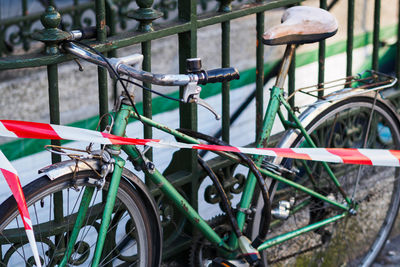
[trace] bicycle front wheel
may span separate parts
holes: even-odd
[[[85,187],[93,187],[98,176],[92,171],[82,171],[75,174],[68,174],[51,181],[46,177],[42,177],[23,187],[34,230],[38,249],[43,266],[56,266],[61,262],[69,240],[83,193]],[[153,247],[152,240],[151,223],[145,207],[138,193],[125,179],[121,179],[114,208],[103,251],[100,266],[152,266],[152,253]],[[1,266],[36,266],[26,237],[24,233],[22,222],[14,199],[10,197],[0,207]],[[68,266],[90,266],[93,258],[98,232],[101,224],[101,220],[107,194],[108,181],[102,190],[95,190],[82,227],[80,231],[71,256],[68,262]]]
[[[269,264],[280,263],[285,265],[308,266],[370,266],[384,245],[395,221],[400,201],[399,168],[335,164],[328,164],[340,183],[342,189],[355,205],[356,214],[347,216],[343,219],[298,236],[283,243],[266,250],[262,255],[268,259]],[[317,147],[396,149],[400,147],[400,129],[398,119],[392,110],[380,100],[364,96],[349,98],[331,105],[312,119],[305,128]],[[289,218],[272,220],[270,238],[305,227],[343,213],[343,210],[300,191],[281,184],[277,184],[272,207],[279,208],[279,201],[285,200],[292,203]],[[340,203],[346,204],[345,200],[321,163],[289,159],[285,159],[280,164],[296,173],[289,178],[308,187],[321,194]],[[309,147],[303,136],[293,132],[280,143],[280,147]],[[257,220],[253,220],[250,229],[254,232],[259,226]]]

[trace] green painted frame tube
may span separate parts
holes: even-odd
[[[266,113],[263,124],[263,129],[262,133],[261,138],[257,143],[257,147],[266,147],[274,122],[276,115],[280,105],[279,99],[281,94],[281,89],[275,86],[271,88],[271,95],[269,103],[267,108]],[[256,179],[253,174],[249,172],[241,198],[240,202],[240,206],[241,210],[245,210],[249,208],[251,201],[253,197],[254,191],[256,184]],[[240,229],[243,229],[244,224],[246,216],[244,212],[239,210],[237,215],[237,219],[238,223]],[[254,159],[256,165],[259,166],[261,162],[262,158],[261,156],[255,156]]]
[[[156,170],[153,174],[150,175],[151,179],[170,200],[172,200],[175,205],[189,220],[196,228],[202,232],[207,239],[211,241],[228,250],[232,250],[224,241],[207,223],[190,204],[186,199],[181,196],[181,195],[173,186],[160,172]]]
[[[348,209],[349,211],[350,207],[337,202],[330,199],[322,195],[317,192],[290,180],[264,169],[258,167],[259,171],[264,175],[268,176],[268,177],[279,181],[295,188],[304,192],[309,195],[313,196],[317,198],[333,205],[347,211]]]
[[[225,243],[218,235],[200,216],[197,212],[179,193],[172,185],[157,169],[150,171],[145,171],[146,174],[167,197],[173,201],[175,205],[191,222],[196,228],[202,232],[207,239],[228,250],[234,249],[236,242],[230,242],[231,247]],[[264,129],[262,138],[257,146],[262,146],[262,140],[268,142],[268,138],[272,129],[275,117],[278,112],[280,104],[282,100],[281,89],[275,86],[271,90],[271,100],[268,107],[264,121]],[[320,194],[308,188],[266,170],[259,168],[262,174],[282,182],[344,210],[349,210],[348,206],[331,200]],[[123,136],[127,125],[128,117],[131,116],[137,119],[137,115],[134,113],[133,108],[127,105],[122,105],[121,109],[117,114],[116,119],[116,123],[113,130],[113,134]],[[190,143],[199,144],[200,142],[196,139],[169,128],[141,115],[142,122],[178,137]],[[241,207],[246,209],[250,205],[256,183],[255,177],[250,175],[246,183],[244,191],[240,203]],[[144,162],[136,146],[123,146],[122,149],[129,155],[130,159],[134,161],[141,167]],[[239,226],[243,228],[246,214],[239,211],[237,217]],[[295,235],[286,234],[275,238],[279,238],[286,240],[297,235]],[[316,224],[312,227],[319,227],[330,222],[325,220]],[[300,121],[295,121],[299,128],[302,128]],[[299,229],[296,234],[302,234]],[[261,156],[256,158],[261,161]],[[284,101],[287,106],[289,104]]]
[[[341,204],[329,199],[322,195],[310,189],[278,175],[261,168],[259,168],[260,172],[265,175],[271,178],[279,181],[295,188],[324,201],[331,204],[344,210],[349,210],[349,206]],[[200,142],[196,139],[169,128],[165,126],[142,116],[141,118],[143,122],[180,138],[190,143],[199,144]],[[247,198],[246,201],[249,201],[249,206],[256,182],[254,177],[251,185],[245,186],[242,196]],[[134,159],[138,157],[138,154],[132,155],[132,146],[124,146],[123,150]],[[217,153],[223,156],[227,156],[233,160],[236,158],[231,156],[233,155],[227,153]],[[132,109],[131,107],[122,105],[124,110]],[[242,212],[238,211],[238,214],[242,213],[243,219],[242,217],[243,223],[246,215]],[[132,117],[137,117],[132,111],[131,113]],[[250,192],[251,186],[253,186],[251,191]],[[245,182],[248,183],[249,179]]]
[[[111,180],[109,185],[109,189],[105,205],[100,228],[96,245],[94,257],[93,258],[92,267],[97,267],[99,264],[101,258],[102,252],[105,242],[105,240],[111,217],[113,211],[117,193],[122,174],[122,171],[125,164],[125,161],[121,158],[117,156],[112,156],[115,161],[114,169]]]
[[[58,267],[66,266],[71,255],[77,238],[81,228],[84,221],[85,216],[87,212],[88,207],[92,198],[95,188],[93,187],[85,187],[84,191],[79,208],[76,221],[73,228],[67,247],[67,249],[61,262]]]
[[[143,116],[141,116],[141,118],[142,122],[160,130],[172,135],[180,139],[192,144],[200,144],[202,143],[198,140],[194,138],[175,130],[168,127]],[[236,156],[230,153],[222,152],[212,152],[219,155],[220,155],[229,159],[233,161],[234,162],[240,162],[240,159]],[[131,111],[131,116],[136,119],[138,119],[138,116],[134,113],[132,108],[128,106],[123,106],[123,108]]]
[[[297,125],[298,125],[298,129],[300,130],[308,144],[312,147],[315,148],[317,147],[305,129],[302,125],[300,121],[291,109],[290,105],[287,103],[283,96],[280,96],[280,100],[282,104],[287,110],[289,114]],[[342,188],[339,181],[338,180],[331,169],[326,162],[321,162],[324,168],[327,172],[329,176],[332,180],[337,188],[348,204],[351,204],[352,202]]]
[[[288,240],[303,234],[307,232],[311,231],[323,226],[337,221],[349,215],[347,213],[343,213],[324,220],[293,231],[287,233],[273,238],[266,241],[257,248],[258,251],[261,251]]]
[[[174,204],[189,220],[196,228],[202,232],[207,239],[211,241],[228,250],[232,250],[232,248],[228,246],[197,212],[190,204],[174,187],[157,169],[151,170],[153,171],[143,170],[146,174],[151,180]],[[143,166],[144,161],[140,155],[139,152],[135,146],[123,146],[123,151],[125,151],[131,159],[135,161],[139,166]]]

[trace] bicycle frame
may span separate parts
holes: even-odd
[[[102,218],[102,222],[97,242],[92,266],[98,266],[101,259],[101,254],[110,220],[125,160],[118,156],[121,149],[128,154],[130,160],[136,166],[141,166],[146,175],[175,205],[188,219],[207,239],[230,253],[238,248],[238,243],[233,231],[231,237],[227,242],[218,235],[188,202],[173,186],[145,157],[135,146],[129,145],[122,146],[113,144],[110,148],[113,153],[115,164]],[[277,114],[283,124],[299,129],[311,147],[316,147],[299,120],[292,111],[290,106],[282,96],[282,88],[293,55],[294,45],[288,45],[284,58],[281,71],[276,84],[271,90],[271,96],[263,122],[263,134],[256,147],[266,146]],[[309,231],[313,230],[341,219],[352,213],[353,203],[340,188],[340,184],[326,162],[323,166],[347,203],[343,204],[324,196],[313,190],[267,170],[259,167],[260,172],[264,175],[302,191],[307,194],[342,209],[343,213],[267,240],[256,248],[259,251],[263,250]],[[74,226],[61,266],[65,266],[71,253],[78,234],[82,225],[82,220],[85,216],[94,188],[86,188],[78,211],[77,220]],[[246,217],[244,210],[249,209],[257,181],[253,175],[249,174],[240,201],[240,208],[236,215],[240,230],[242,231]],[[128,121],[130,117],[138,119],[132,106],[122,104],[116,114],[115,123],[112,130],[113,135],[124,136]],[[201,143],[196,139],[165,126],[141,115],[141,120],[146,124],[161,130],[192,144]],[[287,109],[293,122],[284,119],[279,109],[281,104]],[[235,162],[240,160],[232,154],[220,152],[219,154]],[[255,157],[255,164],[260,167],[261,157]]]

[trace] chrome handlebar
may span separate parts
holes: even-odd
[[[143,59],[143,55],[139,54],[135,54],[121,58],[109,58],[107,63],[102,57],[83,48],[71,42],[67,42],[62,46],[66,51],[80,58],[97,65],[107,68],[110,74],[111,75],[115,76],[114,70],[120,74],[124,74],[140,81],[163,86],[184,86],[184,89],[182,101],[186,103],[196,103],[204,107],[214,114],[216,119],[220,120],[220,115],[208,104],[204,100],[200,98],[201,87],[198,86],[199,80],[203,81],[207,81],[207,72],[192,73],[186,74],[156,74],[137,69],[131,66],[131,65],[135,66],[141,63]],[[237,74],[234,78],[238,77],[238,73],[236,69],[234,69]],[[211,82],[216,82],[215,77],[211,77],[215,80]]]
[[[111,75],[113,75],[115,69],[119,73],[129,76],[135,79],[153,84],[164,86],[185,86],[192,82],[196,82],[197,83],[199,79],[197,74],[156,74],[136,69],[129,65],[136,65],[141,63],[143,59],[143,55],[139,54],[134,54],[126,57],[120,58],[109,58],[110,67],[104,59],[100,56],[96,54],[86,50],[75,44],[70,42],[68,42],[63,45],[63,47],[66,51],[82,59],[100,66],[106,67]]]

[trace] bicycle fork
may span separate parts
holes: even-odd
[[[113,156],[115,163],[112,177],[109,185],[107,197],[105,201],[104,211],[102,215],[102,221],[100,228],[93,259],[92,266],[98,266],[101,259],[104,243],[114,207],[116,197],[125,161],[121,158],[117,156]],[[73,228],[64,256],[59,266],[61,267],[67,265],[68,261],[72,254],[76,240],[84,222],[85,217],[95,189],[95,187],[86,186],[84,191],[78,212],[76,221]],[[109,171],[102,173],[103,179],[105,179]],[[98,188],[104,186],[104,181],[98,184]],[[106,163],[110,165],[114,163]]]

